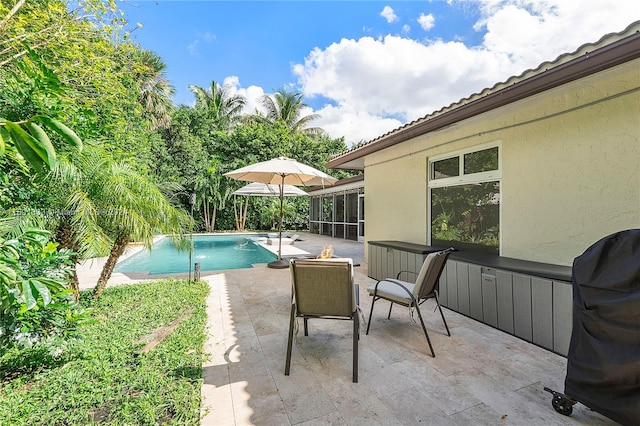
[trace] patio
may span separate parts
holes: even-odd
[[[580,404],[575,405],[572,417],[564,417],[551,408],[551,395],[542,389],[546,386],[562,392],[567,359],[446,309],[445,314],[452,336],[448,337],[432,303],[425,304],[424,315],[437,358],[429,356],[426,341],[419,325],[411,322],[407,309],[396,308],[391,320],[386,319],[388,305],[382,301],[376,309],[369,336],[360,335],[359,383],[351,383],[351,324],[343,321],[310,320],[309,337],[299,334],[293,349],[291,375],[284,377],[284,368],[290,304],[290,278],[288,270],[269,269],[264,264],[254,268],[202,274],[211,287],[208,303],[210,335],[206,350],[211,353],[210,360],[203,365],[203,425],[270,425],[361,424],[406,425],[422,423],[438,425],[475,424],[615,425],[616,423]],[[333,245],[336,256],[351,257],[362,266],[356,267],[356,281],[360,286],[360,302],[366,318],[371,304],[365,288],[375,281],[367,277],[363,244],[304,233],[294,247],[316,254],[326,244]],[[115,277],[113,284],[131,282],[124,277]],[[80,274],[81,279],[90,275],[86,271]]]

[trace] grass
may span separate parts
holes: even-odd
[[[121,425],[153,425],[160,424],[193,425],[199,423],[200,412],[201,366],[204,358],[203,347],[205,339],[206,311],[204,302],[209,289],[205,282],[190,283],[186,281],[165,280],[156,282],[108,288],[99,301],[92,304],[93,316],[97,321],[81,329],[82,340],[71,342],[62,357],[55,359],[37,352],[24,354],[11,353],[0,355],[0,424],[23,425],[83,425],[98,424]],[[184,321],[156,347],[146,354],[140,356],[137,351],[145,344],[138,341],[153,331],[178,319],[189,309],[194,309],[194,313]],[[89,294],[82,294],[85,305],[90,303]]]

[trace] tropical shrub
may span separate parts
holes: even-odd
[[[7,350],[12,348],[23,349],[43,345],[49,346],[54,351],[59,350],[63,341],[76,335],[78,326],[90,320],[89,313],[76,302],[67,286],[73,263],[71,251],[58,250],[58,244],[49,241],[49,232],[41,229],[28,228],[15,238],[8,239],[0,238],[0,349]]]

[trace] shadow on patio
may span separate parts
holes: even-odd
[[[363,325],[360,343],[359,383],[351,383],[351,323],[341,321],[309,320],[309,338],[299,333],[292,355],[291,376],[284,376],[284,369],[291,293],[289,270],[272,270],[260,264],[252,269],[227,271],[204,277],[212,286],[208,302],[210,334],[206,349],[212,356],[203,366],[203,425],[372,424],[430,424],[437,425],[478,424],[612,425],[617,424],[578,403],[571,417],[561,416],[551,406],[551,395],[543,391],[544,385],[562,391],[567,359],[446,309],[445,314],[453,335],[448,338],[432,301],[426,303],[423,312],[437,356],[432,358],[420,326],[410,320],[408,310],[397,309],[391,319],[387,321],[388,304],[382,301],[377,304],[369,336],[365,336]],[[309,235],[308,244],[332,243],[338,256],[349,255],[359,262],[357,250],[364,250],[361,244],[346,242],[342,253],[339,240]],[[371,301],[365,288],[375,281],[367,277],[366,263],[356,269],[356,281],[360,286],[360,302],[366,317]]]

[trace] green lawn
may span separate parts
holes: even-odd
[[[71,343],[62,359],[54,360],[34,354],[28,356],[12,354],[0,354],[0,425],[78,425],[95,424],[124,425],[167,424],[198,424],[200,411],[201,369],[206,320],[205,299],[209,291],[206,282],[190,283],[186,281],[166,280],[149,283],[108,288],[99,301],[93,304],[93,317],[98,321],[81,329],[83,340]],[[162,326],[166,326],[184,315],[191,308],[194,312],[157,346],[144,356],[137,353],[144,344],[137,341]],[[89,300],[89,294],[83,294],[83,300]]]

